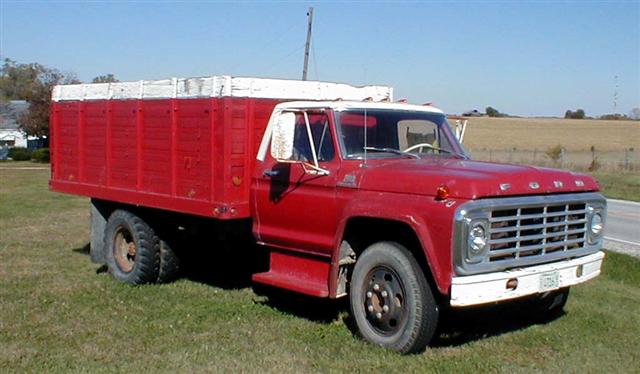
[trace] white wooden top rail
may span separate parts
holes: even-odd
[[[220,76],[193,78],[175,78],[160,80],[145,80],[130,82],[98,83],[84,84],[62,85],[55,86],[52,93],[52,101],[116,100],[123,99],[199,98],[214,97],[240,97],[305,100],[353,100],[358,101],[369,99],[376,101],[393,101],[393,88],[386,86],[364,86],[360,87],[339,83],[244,77]]]

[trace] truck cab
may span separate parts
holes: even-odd
[[[541,313],[556,313],[566,302],[569,287],[598,276],[602,261],[602,234],[606,213],[606,200],[597,192],[598,186],[590,176],[563,171],[525,166],[472,161],[454,135],[443,112],[431,106],[419,106],[399,103],[334,101],[328,102],[289,102],[276,105],[258,152],[252,183],[251,194],[254,236],[270,251],[270,271],[253,275],[254,281],[285,288],[315,296],[336,298],[348,295],[354,319],[362,336],[370,341],[405,353],[423,349],[434,333],[441,304],[456,308],[497,302],[534,295],[540,298]]]

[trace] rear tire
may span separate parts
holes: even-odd
[[[439,310],[428,283],[419,265],[411,253],[401,245],[391,242],[379,242],[368,247],[357,260],[351,277],[349,293],[351,312],[360,336],[371,343],[405,354],[423,351],[434,335],[437,326]]]
[[[159,274],[157,280],[158,283],[166,283],[170,282],[174,280],[179,276],[180,270],[180,260],[172,248],[169,242],[161,239],[159,242],[160,257],[160,261]]]
[[[160,246],[158,238],[152,228],[140,218],[131,212],[124,210],[116,210],[110,216],[107,223],[105,233],[105,248],[107,264],[109,271],[114,278],[123,282],[136,285],[156,282],[159,276],[160,258]]]

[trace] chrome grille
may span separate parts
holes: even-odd
[[[489,219],[489,245],[488,262],[495,262],[511,260],[527,257],[538,256],[556,252],[570,252],[584,248],[586,238],[587,212],[585,203],[567,203],[559,204],[532,206],[492,210]]]

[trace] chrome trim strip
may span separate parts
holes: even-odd
[[[585,224],[588,221],[585,219],[581,219],[579,220],[566,221],[568,220],[543,224],[533,225],[527,225],[526,228],[527,230],[531,230],[543,228],[560,227],[558,226]],[[493,233],[499,233],[515,231],[522,229],[522,226],[509,226],[511,227],[497,228],[492,228],[491,231]]]
[[[489,218],[489,222],[493,223],[495,222],[512,221],[522,219],[550,218],[555,217],[564,216],[569,213],[574,214],[585,214],[587,210],[567,210],[569,211],[564,211],[548,213],[525,215],[527,214],[521,215],[521,214],[513,216],[497,217],[493,217]]]

